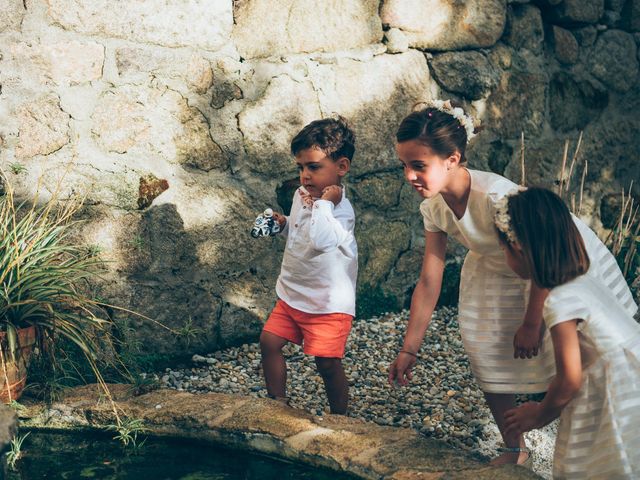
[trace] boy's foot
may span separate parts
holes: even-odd
[[[498,451],[502,453],[490,461],[490,465],[495,466],[510,464],[515,464],[523,466],[527,468],[531,468],[533,461],[531,451],[527,448],[512,447],[514,448],[499,448]]]
[[[268,395],[268,398],[275,400],[282,403],[287,406],[290,406],[290,401],[289,397],[283,397],[271,395]]]

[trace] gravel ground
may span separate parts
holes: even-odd
[[[472,376],[459,334],[456,309],[444,307],[436,311],[422,347],[411,385],[403,388],[392,388],[387,382],[388,365],[395,359],[408,318],[408,312],[393,313],[354,322],[347,346],[344,364],[350,383],[349,416],[363,419],[380,424],[414,428],[424,435],[441,439],[455,447],[474,452],[485,457],[495,456],[497,447],[501,444],[499,433],[482,395]],[[196,393],[212,392],[233,393],[265,397],[266,393],[260,365],[259,344],[253,343],[227,349],[203,356],[193,355],[193,368],[171,369],[155,374],[163,386]],[[303,409],[317,415],[323,415],[328,409],[321,378],[317,373],[313,357],[304,355],[297,345],[288,345],[285,349],[289,374],[288,393],[293,407]],[[551,478],[551,465],[556,427],[555,423],[526,435],[527,443],[534,451],[534,471],[546,478]]]

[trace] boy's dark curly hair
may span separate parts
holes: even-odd
[[[318,148],[335,161],[345,156],[351,162],[355,151],[355,135],[345,119],[339,115],[334,118],[327,118],[313,121],[307,125],[295,136],[291,142],[291,153],[295,156],[303,150],[311,148]]]

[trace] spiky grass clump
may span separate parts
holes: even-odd
[[[1,345],[2,363],[10,358],[14,359],[19,347],[17,329],[31,326],[36,328],[40,354],[47,353],[55,358],[56,347],[61,341],[77,348],[101,385],[105,386],[98,365],[98,359],[109,358],[117,363],[117,356],[100,354],[105,344],[112,344],[114,324],[107,314],[106,305],[95,299],[89,294],[89,280],[99,277],[103,262],[84,247],[70,240],[70,236],[77,223],[73,218],[83,203],[78,199],[71,199],[60,203],[56,195],[40,206],[37,201],[16,203],[13,191],[7,182],[5,195],[0,198],[0,330],[6,333],[6,341]]]

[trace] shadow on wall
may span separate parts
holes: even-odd
[[[208,235],[215,235],[214,229],[204,227],[189,231],[185,231],[183,221],[174,204],[152,205],[140,215],[137,223],[125,238],[120,238],[121,249],[125,252],[126,268],[119,274],[126,279],[126,285],[121,286],[132,308],[139,309],[160,323],[173,329],[177,335],[151,322],[131,317],[122,320],[142,344],[140,349],[150,363],[160,363],[170,357],[190,356],[195,352],[207,352],[236,343],[255,340],[264,320],[264,309],[256,308],[255,297],[267,297],[270,292],[268,288],[255,289],[253,280],[262,276],[258,271],[277,267],[276,262],[259,265],[242,272],[223,272],[211,265],[201,262],[197,252],[199,240]],[[251,277],[252,291],[243,291],[243,285],[247,277]],[[246,234],[248,243],[250,238],[248,228]],[[238,245],[238,253],[242,252],[242,245]]]

